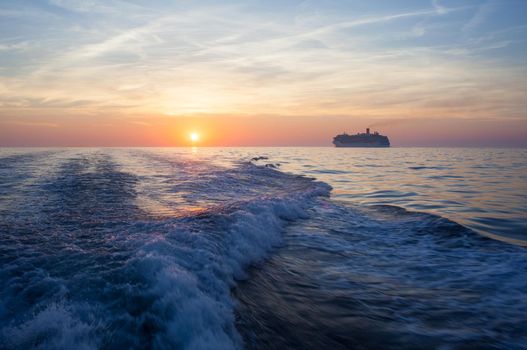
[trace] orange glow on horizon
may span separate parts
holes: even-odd
[[[505,139],[510,144],[525,145],[525,136],[527,132],[527,123],[520,120],[505,123],[495,120],[483,121],[479,119],[456,120],[455,124],[450,120],[430,117],[426,119],[413,118],[396,120],[343,117],[284,117],[261,115],[246,116],[208,115],[172,117],[150,115],[145,117],[137,115],[129,122],[116,118],[105,118],[101,117],[76,119],[71,118],[49,117],[46,124],[35,118],[19,118],[19,122],[0,122],[0,145],[21,146],[108,146],[115,147],[138,146],[172,147],[191,146],[197,147],[228,146],[332,146],[331,141],[336,134],[345,131],[349,133],[359,132],[368,127],[387,135],[394,146],[410,146],[501,145]],[[115,134],[115,128],[119,128],[120,132]]]

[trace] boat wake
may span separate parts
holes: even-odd
[[[243,162],[233,169],[208,168],[207,176],[199,176],[201,164],[190,162],[170,162],[197,177],[171,182],[171,190],[184,195],[187,202],[208,201],[208,207],[190,215],[186,205],[182,205],[181,215],[174,218],[151,216],[135,205],[139,191],[135,189],[144,178],[125,172],[105,154],[91,157],[69,157],[58,165],[50,178],[42,180],[37,192],[21,190],[27,196],[36,196],[45,202],[31,208],[20,208],[19,212],[32,211],[38,222],[26,222],[27,218],[8,212],[2,228],[2,299],[0,310],[2,344],[7,348],[153,348],[224,349],[241,348],[243,343],[235,327],[233,303],[230,292],[236,280],[244,278],[246,266],[261,262],[270,251],[281,244],[283,227],[289,222],[307,217],[307,211],[317,196],[329,196],[330,186],[306,178],[283,174],[271,169]]]
[[[0,205],[0,348],[112,349],[119,348],[237,349],[242,348],[367,348],[456,346],[461,344],[518,347],[526,344],[524,292],[527,288],[527,259],[522,248],[484,238],[453,222],[437,216],[411,212],[393,206],[357,207],[328,199],[331,186],[306,177],[283,173],[271,168],[242,161],[229,167],[176,155],[134,150],[68,150],[15,155],[0,163],[1,188]]]
[[[322,348],[343,349],[355,348],[382,349],[488,348],[524,348],[527,344],[525,317],[527,305],[523,299],[527,286],[527,258],[523,248],[485,238],[454,222],[438,216],[417,212],[410,212],[395,206],[356,207],[329,200],[320,200],[320,204],[308,210],[309,220],[299,222],[286,228],[284,246],[261,267],[251,269],[250,278],[242,282],[234,292],[240,303],[238,325],[249,349],[318,349]]]

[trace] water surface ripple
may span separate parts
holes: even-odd
[[[319,148],[214,149],[1,149],[0,154],[0,349],[240,349],[455,348],[527,349],[527,254],[524,247],[499,240],[518,243],[525,239],[526,150],[415,149],[361,150]],[[269,158],[251,161],[257,155]]]

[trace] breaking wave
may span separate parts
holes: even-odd
[[[39,199],[47,201],[31,208],[39,222],[20,222],[28,219],[7,215],[2,230],[5,239],[1,246],[2,254],[0,321],[2,343],[5,348],[55,348],[59,349],[130,348],[232,349],[242,347],[243,343],[235,327],[234,305],[230,292],[236,280],[245,278],[245,269],[264,260],[269,252],[281,244],[284,225],[293,220],[307,217],[307,211],[317,196],[328,196],[330,186],[306,178],[283,174],[268,168],[241,162],[235,169],[211,168],[193,184],[182,182],[170,184],[174,191],[185,192],[183,188],[194,188],[199,192],[186,197],[198,201],[204,188],[214,192],[207,197],[219,199],[193,214],[184,209],[179,217],[161,219],[147,215],[134,205],[138,176],[123,171],[108,156],[100,155],[94,157],[67,158],[39,188]],[[192,163],[180,167],[196,169],[202,165]],[[24,195],[35,196],[33,190]]]

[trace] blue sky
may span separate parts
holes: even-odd
[[[0,123],[58,125],[67,118],[86,118],[103,115],[109,120],[128,117],[139,123],[149,123],[146,116],[231,115],[251,115],[325,117],[343,116],[368,121],[430,118],[452,120],[456,118],[526,123],[527,97],[527,0],[508,0],[300,1],[105,1],[52,0],[48,1],[1,1],[0,9]]]

